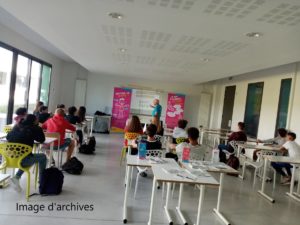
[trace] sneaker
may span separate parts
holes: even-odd
[[[12,176],[11,181],[14,186],[14,188],[17,192],[21,192],[22,190],[22,188],[21,188],[19,179],[15,177],[13,177]]]

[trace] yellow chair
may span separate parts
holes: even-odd
[[[124,136],[124,141],[127,143],[124,143],[124,145],[122,149],[121,154],[120,165],[122,165],[122,161],[124,160],[126,156],[126,152],[127,148],[129,148],[133,141],[137,139],[140,135],[140,134],[132,132],[126,132]]]
[[[179,144],[180,144],[187,141],[187,138],[179,137],[180,138],[176,138],[176,143]]]
[[[27,173],[27,182],[26,197],[27,201],[29,200],[30,188],[30,168],[32,167],[28,167],[24,168],[21,164],[22,160],[32,152],[32,147],[24,144],[5,142],[7,143],[0,143],[0,153],[5,160],[3,160],[1,165],[0,166],[0,170],[2,170],[6,171],[7,168],[17,168],[22,170]],[[37,185],[38,168],[38,165],[36,165],[35,168],[35,189]]]
[[[7,134],[12,131],[13,127],[12,125],[5,125],[3,128],[3,132]]]

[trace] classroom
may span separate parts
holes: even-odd
[[[68,225],[114,225],[121,224],[144,225],[167,224],[200,225],[299,225],[300,213],[300,0],[68,0],[0,0],[0,224],[31,225],[61,223]]]

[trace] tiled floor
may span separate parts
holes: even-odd
[[[63,193],[57,196],[51,196],[45,197],[35,196],[31,198],[29,203],[25,202],[24,193],[18,193],[10,186],[4,189],[0,190],[0,225],[22,225],[26,224],[31,225],[51,225],[55,224],[66,225],[109,225],[122,224],[122,211],[124,192],[124,166],[120,167],[119,162],[119,158],[122,139],[120,135],[113,134],[111,135],[96,135],[97,139],[97,148],[95,156],[77,155],[85,164],[83,175],[77,176],[66,174]],[[225,187],[221,209],[233,225],[270,225],[268,224],[296,225],[300,225],[300,203],[290,199],[284,194],[288,189],[288,187],[277,185],[276,191],[272,193],[276,200],[275,204],[270,203],[258,195],[257,191],[260,186],[259,181],[256,187],[252,187],[252,180],[248,179],[243,181],[235,177],[225,176]],[[136,201],[132,198],[133,194],[133,186],[130,193],[128,214],[129,212],[128,224],[147,224],[148,218],[151,192],[152,178],[150,174],[147,178],[141,178]],[[92,204],[94,208],[93,212],[79,211],[46,211],[37,213],[29,212],[21,212],[16,210],[16,203],[45,205],[46,207],[52,203],[61,204]],[[204,213],[200,224],[213,225],[224,225],[213,212],[212,209],[216,206],[217,196],[217,189],[207,187],[204,202]],[[182,208],[189,220],[189,224],[195,223],[199,192],[192,187],[185,187]],[[168,224],[162,207],[163,203],[161,195],[161,190],[159,190],[156,199],[156,206],[154,212],[154,224]],[[172,215],[175,219],[175,224],[181,224],[181,222],[176,214],[174,209],[177,202],[178,190],[177,188],[171,203],[172,211]],[[267,184],[267,188],[268,192],[272,192],[271,184]],[[22,181],[22,186],[25,187],[25,174]],[[250,177],[250,171],[249,170],[246,177]]]

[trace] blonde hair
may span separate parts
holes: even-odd
[[[65,115],[65,113],[64,109],[60,108],[58,108],[55,110],[55,114],[63,116]]]

